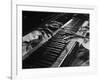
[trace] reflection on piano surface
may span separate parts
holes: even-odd
[[[60,14],[56,16],[54,16],[56,17],[47,21],[42,25],[40,25],[44,27],[39,27],[28,34],[24,36],[23,35],[22,46],[22,65],[23,69],[32,68],[41,68],[56,67],[60,67],[77,66],[89,66],[89,15],[87,14],[74,14],[70,13],[72,14],[63,13],[65,14]]]

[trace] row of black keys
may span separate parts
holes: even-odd
[[[61,36],[60,32],[59,34],[57,34],[44,44],[37,50],[30,55],[30,56],[23,61],[23,68],[40,68],[51,67],[53,64],[57,59],[60,55],[61,53],[64,49],[66,45],[66,42],[63,38],[66,36]]]

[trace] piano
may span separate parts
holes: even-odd
[[[79,35],[77,34],[78,30],[82,27],[82,24],[87,20],[84,18],[79,17],[84,15],[78,14],[80,15],[69,18],[63,21],[67,21],[65,22],[60,22],[63,24],[60,24],[59,28],[56,30],[50,33],[53,34],[45,40],[41,41],[37,46],[33,48],[29,51],[23,56],[22,55],[23,60],[22,61],[22,67],[23,69],[32,68],[45,68],[56,67],[60,67],[69,66],[72,61],[73,61],[76,54],[77,54],[76,52],[79,48],[80,45],[78,41],[77,40],[73,40],[73,35],[76,36],[85,37],[81,35]],[[58,19],[59,21],[65,17],[67,16],[65,15],[59,17],[62,17]],[[50,29],[51,31],[53,30],[48,27],[46,28]],[[45,29],[41,29],[44,30],[45,32]],[[66,66],[65,64],[66,61]],[[53,20],[52,22],[54,22]],[[57,22],[57,19],[56,20]]]

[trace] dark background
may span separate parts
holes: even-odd
[[[33,30],[33,29],[38,28],[40,24],[42,24],[49,19],[58,14],[62,14],[60,13],[46,12],[40,12],[26,11],[22,11],[22,31],[23,35],[22,33],[23,36],[27,34]]]
[[[61,13],[59,12],[60,13],[56,12],[58,13],[54,12],[41,12],[37,11],[39,12],[33,11],[22,11],[22,34],[23,36],[29,33],[35,29],[37,29],[39,27],[43,27],[43,23],[44,24],[48,21],[53,19],[58,15],[66,15],[57,19],[59,20],[56,21],[62,22],[66,21],[66,17],[69,21],[69,19],[75,16],[82,18],[83,19],[89,19],[89,14],[80,14],[79,16],[79,13]],[[76,15],[78,14],[78,16]],[[66,16],[67,14],[67,18]]]

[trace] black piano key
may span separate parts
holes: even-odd
[[[57,51],[48,49],[47,51],[52,52],[59,54],[60,52],[61,51]]]
[[[63,49],[65,45],[49,45],[46,47],[50,47],[59,49]]]
[[[62,49],[65,47],[63,46],[53,46],[53,48]],[[51,47],[51,46],[50,45],[50,47]]]
[[[58,57],[58,54],[51,52],[48,53],[47,51],[46,55],[51,56]]]
[[[59,49],[51,47],[47,47],[47,50],[45,51],[50,51],[51,50],[55,52],[56,51],[57,52],[61,52],[61,49]]]
[[[66,40],[62,39],[52,39],[53,42],[63,43],[62,44],[66,43]]]
[[[51,44],[58,45],[63,45],[65,44],[60,42],[54,41],[53,43],[53,41],[49,44],[53,45]]]

